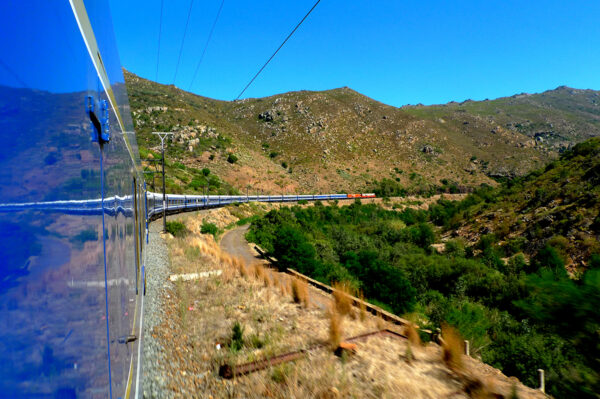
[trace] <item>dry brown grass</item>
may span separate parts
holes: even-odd
[[[353,290],[351,286],[348,282],[344,281],[345,282],[335,282],[333,285],[333,295],[336,307],[338,312],[342,315],[347,315],[351,314],[353,306],[353,302],[351,297],[353,294]]]
[[[280,287],[279,285],[280,291],[282,296],[286,296],[288,294],[289,290],[289,284],[290,284],[289,280],[286,276],[282,275],[280,275],[281,278],[280,283]]]
[[[305,307],[308,307],[309,301],[308,284],[304,281],[297,278],[292,278],[291,285],[291,292],[292,298],[295,303],[301,304]]]
[[[265,270],[261,263],[256,263],[252,265],[252,267],[253,277],[258,281],[263,281],[265,276]]]
[[[359,303],[359,310],[360,320],[363,321],[365,320],[367,315],[366,308],[365,298],[363,293],[361,289],[358,295]]]
[[[276,289],[280,289],[280,279],[278,273],[272,273],[272,281],[273,285]]]
[[[446,324],[442,325],[442,336],[443,340],[442,347],[442,359],[449,369],[456,371],[461,371],[464,369],[463,354],[464,350],[462,338],[456,329]]]
[[[249,276],[249,272],[245,262],[243,258],[239,257],[233,257],[232,259],[232,263],[235,269],[237,270],[241,277],[246,278],[250,277]]]
[[[329,318],[329,343],[332,349],[333,350],[337,349],[341,343],[342,337],[342,316],[339,312],[335,303],[332,303],[329,310],[328,314]]]
[[[377,313],[376,318],[376,324],[378,329],[381,330],[387,328],[387,322],[382,318],[380,313]]]
[[[269,271],[265,271],[264,275],[263,276],[263,282],[266,288],[273,286],[272,285],[272,278],[273,280],[272,273]]]
[[[422,342],[416,327],[414,323],[407,323],[409,324],[405,325],[403,331],[404,335],[406,335],[408,340],[412,346],[417,347],[417,348],[422,346]]]

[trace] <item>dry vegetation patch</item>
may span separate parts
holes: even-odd
[[[377,336],[357,343],[357,355],[336,357],[331,350],[308,351],[304,358],[231,380],[222,380],[217,373],[222,364],[236,365],[322,345],[335,349],[344,339],[387,327],[385,322],[361,310],[361,318],[352,318],[338,309],[340,302],[344,308],[345,299],[324,294],[300,280],[278,272],[261,263],[247,265],[243,260],[223,252],[211,235],[200,235],[196,223],[189,217],[186,222],[190,234],[184,238],[168,239],[172,273],[197,273],[221,270],[221,275],[208,275],[197,280],[168,283],[164,322],[153,330],[153,335],[162,341],[168,363],[164,366],[169,374],[168,387],[172,397],[309,398],[336,398],[349,397],[372,398],[410,398],[467,397],[464,382],[448,369],[442,360],[442,349],[433,343],[419,348],[419,354],[406,361],[417,347],[414,341]],[[339,285],[337,291],[344,292]]]

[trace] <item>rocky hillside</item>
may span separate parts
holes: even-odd
[[[598,240],[600,236],[600,138],[593,138],[579,144],[543,169],[535,171],[520,179],[516,179],[501,187],[482,194],[485,200],[458,213],[450,225],[464,219],[464,225],[453,232],[475,242],[484,234],[493,234],[510,253],[522,250],[529,255],[534,255],[544,244],[549,244],[556,248],[570,270],[576,270],[577,266],[585,265],[593,254],[600,254],[600,244]]]
[[[422,191],[422,187],[441,186],[441,181],[454,183],[457,187],[473,187],[485,183],[494,184],[493,177],[522,175],[556,158],[561,151],[586,138],[600,134],[600,94],[594,91],[560,88],[540,94],[515,96],[492,101],[455,103],[437,106],[409,106],[398,108],[382,104],[348,88],[343,88],[319,92],[292,92],[264,98],[225,102],[194,95],[172,86],[158,84],[125,72],[126,81],[140,152],[147,156],[147,150],[158,150],[159,141],[149,133],[156,130],[176,132],[167,154],[169,159],[180,161],[183,170],[207,169],[241,192],[248,189],[272,192],[361,191],[369,188],[374,180],[391,179],[411,191]],[[172,186],[186,192],[196,192],[205,184],[192,173],[171,177]]]

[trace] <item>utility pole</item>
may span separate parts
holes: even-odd
[[[165,153],[164,148],[165,150],[164,144],[165,138],[169,135],[175,134],[171,132],[153,132],[153,134],[158,135],[161,141],[162,163],[162,170],[163,192],[163,232],[165,233],[167,232],[166,225],[166,206],[165,175]]]

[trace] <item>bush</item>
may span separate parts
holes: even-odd
[[[227,158],[227,162],[231,163],[232,164],[236,163],[238,161],[238,157],[235,155],[231,153],[230,153]]]
[[[588,268],[593,269],[600,269],[600,254],[593,254],[590,258],[588,262]]]
[[[413,243],[418,246],[422,248],[426,249],[435,242],[435,234],[429,224],[423,223],[419,223],[418,225],[409,227],[403,230],[403,240],[409,242]]]
[[[284,169],[287,169],[288,165],[287,162],[283,161],[282,160],[281,165]]]
[[[403,197],[407,195],[407,190],[404,188],[396,181],[389,179],[385,178],[378,182],[374,182],[372,186],[368,190],[374,193],[379,197],[396,197],[400,196]]]
[[[230,347],[234,352],[237,351],[241,350],[244,345],[244,339],[243,337],[244,329],[240,324],[240,323],[236,321],[233,326],[232,329],[232,335]]]
[[[204,176],[208,176],[210,173],[210,169],[206,168],[204,168],[202,169],[202,173]]]
[[[391,306],[394,312],[401,314],[411,311],[414,305],[416,292],[402,271],[398,268],[389,265],[378,259],[377,252],[363,250],[357,254],[350,252],[344,255],[343,264],[352,274],[358,278],[362,285],[364,292],[367,297],[383,301]]]
[[[285,225],[276,232],[275,239],[273,243],[273,251],[272,255],[277,259],[277,265],[280,271],[282,271],[289,267],[294,269],[303,274],[312,275],[316,262],[315,258],[316,252],[313,246],[308,242],[306,238],[300,230],[290,225]]]
[[[210,234],[214,236],[218,233],[218,228],[215,224],[211,223],[203,222],[202,226],[201,227],[201,233],[204,234]]]
[[[167,232],[171,234],[176,237],[184,237],[187,233],[188,231],[186,225],[179,221],[168,221],[167,220],[166,225]]]
[[[536,272],[542,268],[546,268],[552,270],[559,275],[566,275],[565,267],[565,263],[559,253],[555,248],[548,244],[539,251],[533,259],[531,263],[532,268],[528,271],[532,273]]]

